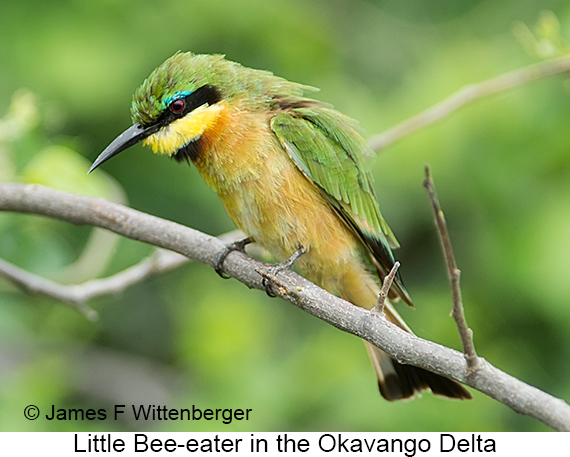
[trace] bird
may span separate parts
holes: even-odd
[[[141,141],[155,153],[194,165],[209,187],[217,193],[227,213],[241,231],[281,262],[302,250],[294,265],[300,274],[321,287],[359,307],[372,309],[376,303],[382,279],[389,273],[395,262],[392,250],[399,247],[398,241],[381,214],[373,186],[373,179],[369,163],[373,153],[357,121],[341,113],[328,104],[307,96],[318,89],[281,78],[268,71],[248,68],[217,54],[197,54],[179,51],[156,68],[135,92],[131,107],[133,125],[117,137],[94,161],[89,173],[119,153]],[[425,389],[439,396],[458,399],[471,399],[471,394],[458,382],[418,367],[402,364],[372,344],[365,342],[375,370],[381,395],[389,401],[413,398]],[[400,300],[413,307],[411,298],[397,272],[384,307],[388,320],[407,332],[411,331],[389,300]]]

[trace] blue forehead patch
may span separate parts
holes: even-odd
[[[173,101],[180,98],[186,97],[186,96],[191,94],[193,92],[191,91],[178,91],[173,95],[163,100],[163,107],[166,108]]]

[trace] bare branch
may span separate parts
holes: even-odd
[[[80,284],[61,284],[28,272],[0,258],[0,274],[29,293],[42,294],[59,300],[72,307],[91,320],[98,319],[97,312],[87,305],[88,301],[98,297],[120,293],[128,288],[145,280],[152,276],[175,269],[184,264],[190,262],[189,258],[174,252],[158,248],[155,252],[135,265],[106,278],[90,280]],[[225,242],[231,242],[244,237],[243,232],[236,230],[220,236],[219,239]]]
[[[85,301],[75,294],[73,286],[63,286],[52,281],[26,271],[4,260],[0,259],[0,275],[6,278],[30,294],[40,293],[62,301],[64,303],[82,314],[89,320],[94,321],[98,319],[98,313],[87,305]]]
[[[469,374],[479,366],[479,359],[476,353],[473,341],[473,332],[468,326],[465,317],[461,294],[460,281],[460,271],[457,267],[449,234],[443,211],[442,210],[435,189],[429,166],[425,165],[425,171],[426,177],[424,181],[424,186],[427,190],[434,213],[434,217],[444,252],[446,263],[451,284],[453,302],[452,315],[456,323],[462,342],[463,349],[467,363]]]
[[[342,330],[356,335],[370,342],[401,362],[423,368],[466,384],[503,403],[520,413],[529,415],[558,430],[570,431],[570,406],[564,402],[516,379],[497,369],[481,358],[479,368],[467,377],[466,360],[460,352],[419,338],[398,328],[382,316],[355,306],[321,289],[293,272],[285,271],[274,279],[284,298],[300,308]],[[178,224],[160,219],[104,200],[74,195],[35,185],[0,184],[0,210],[43,215],[81,225],[89,224],[107,229],[124,236],[177,252],[214,267],[218,254],[224,247],[223,242],[216,238]],[[255,260],[240,252],[231,252],[224,262],[224,271],[249,287],[264,290],[261,277],[254,269],[268,269],[269,265]]]
[[[393,266],[390,272],[384,278],[382,287],[380,291],[376,305],[372,308],[371,312],[378,314],[384,314],[384,304],[397,271],[400,266],[400,262],[396,261]]]
[[[542,78],[570,71],[570,54],[561,57],[541,62],[506,73],[479,83],[466,86],[440,102],[394,126],[382,133],[373,137],[369,141],[372,148],[377,151],[383,149],[413,132],[434,123],[466,105],[476,100],[508,90]]]

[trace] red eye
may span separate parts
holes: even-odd
[[[182,112],[184,110],[185,106],[185,102],[183,99],[179,99],[174,101],[170,104],[170,109],[173,113],[178,114]]]

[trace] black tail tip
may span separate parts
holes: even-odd
[[[378,383],[379,389],[381,394],[386,400],[391,401],[411,399],[416,395],[421,396],[421,392],[424,390],[430,391],[435,395],[448,398],[462,400],[468,400],[472,399],[471,393],[460,384],[453,380],[426,370],[408,365],[403,365],[393,360],[396,373],[388,374],[383,380]]]

